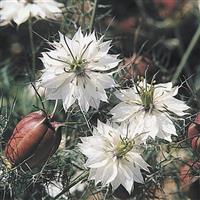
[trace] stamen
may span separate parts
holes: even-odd
[[[131,151],[134,146],[135,142],[134,140],[130,140],[127,138],[123,138],[120,136],[121,141],[120,142],[116,149],[116,151],[115,155],[118,159],[122,158],[130,151]]]
[[[136,86],[135,87],[137,91],[139,96],[140,96],[141,101],[145,111],[147,111],[152,112],[152,111],[154,107],[153,103],[154,87],[152,82],[151,85],[148,85],[146,81],[146,79],[141,79],[142,81],[142,86],[140,86],[141,82],[140,83],[136,83]]]
[[[90,45],[93,41],[91,41],[86,47],[82,54],[81,54],[80,58],[82,59],[83,56],[86,51]]]
[[[73,59],[74,60],[76,60],[68,44],[66,40],[65,35],[63,35],[64,41]]]
[[[46,54],[47,56],[52,59],[57,61],[62,62],[66,64],[66,62],[62,60],[55,58],[54,58],[47,53]]]
[[[70,70],[66,70],[66,68],[64,68],[64,70],[66,73],[70,73],[71,71]]]

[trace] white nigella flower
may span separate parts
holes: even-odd
[[[130,123],[130,129],[132,122],[137,123],[137,131],[140,133],[146,133],[146,138],[150,135],[153,139],[156,136],[162,138],[166,140],[171,141],[171,134],[176,135],[176,130],[172,120],[175,119],[174,115],[177,117],[181,117],[186,114],[184,111],[188,110],[189,108],[184,102],[175,98],[178,92],[179,87],[173,87],[171,82],[160,84],[147,84],[145,78],[144,81],[139,83],[135,87],[123,90],[117,91],[114,95],[122,101],[109,112],[114,116],[112,118],[114,122]],[[135,127],[132,128],[135,129]]]
[[[72,39],[70,39],[60,33],[60,41],[51,44],[53,49],[48,52],[42,53],[43,57],[41,59],[45,67],[43,74],[41,78],[41,86],[46,88],[46,95],[47,99],[52,100],[63,99],[63,106],[66,111],[77,99],[79,105],[82,110],[87,112],[90,106],[98,109],[100,100],[107,102],[107,97],[106,93],[104,89],[114,87],[116,84],[111,76],[113,68],[117,66],[119,62],[117,55],[113,55],[107,54],[111,46],[110,45],[111,41],[103,42],[102,41],[103,38],[97,40],[95,36],[95,32],[84,36],[81,31],[81,29],[79,29]]]
[[[62,12],[61,8],[65,6],[64,5],[53,0],[1,0],[0,5],[0,26],[3,26],[8,24],[12,22],[12,20],[18,25],[22,24],[23,23],[28,20],[29,17],[41,18],[46,19],[56,19],[61,16]]]
[[[149,166],[143,159],[140,154],[141,148],[140,144],[142,143],[141,135],[137,135],[133,133],[130,133],[126,126],[117,126],[114,128],[108,124],[105,124],[99,121],[98,122],[97,128],[94,128],[92,136],[86,137],[81,137],[82,143],[78,144],[81,151],[84,155],[88,158],[85,164],[86,167],[90,168],[89,180],[95,180],[95,185],[101,182],[102,186],[105,186],[111,184],[113,191],[118,188],[121,184],[130,194],[133,189],[134,182],[143,183],[144,181],[140,170],[142,169],[149,172],[147,167]]]

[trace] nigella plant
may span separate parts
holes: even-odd
[[[116,83],[112,77],[112,74],[115,70],[119,62],[116,55],[109,54],[108,52],[111,47],[111,41],[103,42],[103,37],[98,40],[95,35],[95,32],[89,34],[83,35],[80,28],[79,29],[71,40],[60,32],[60,41],[51,43],[52,48],[47,52],[42,53],[42,57],[41,59],[44,65],[45,69],[43,70],[43,74],[40,80],[41,86],[46,89],[46,98],[50,100],[55,100],[62,99],[65,112],[77,100],[81,110],[87,112],[90,106],[98,109],[101,100],[102,101],[107,102],[108,98],[105,89],[115,87]]]
[[[193,119],[194,115],[188,116],[189,106],[198,106],[195,111],[199,112],[197,89],[198,80],[189,92],[194,93],[194,98],[190,97],[187,105],[178,95],[180,86],[174,86],[172,82],[176,82],[178,78],[186,72],[193,74],[195,66],[187,70],[193,56],[189,57],[193,51],[200,34],[200,26],[192,40],[182,44],[182,39],[168,37],[174,26],[164,23],[160,28],[163,32],[162,42],[157,43],[151,47],[153,41],[157,41],[160,31],[150,35],[145,31],[151,29],[151,24],[136,33],[135,37],[130,39],[129,35],[140,26],[140,14],[138,4],[131,0],[124,1],[119,5],[119,0],[113,1],[113,5],[118,3],[117,8],[108,6],[106,1],[90,0],[72,1],[68,0],[0,0],[0,28],[2,39],[0,43],[5,41],[5,46],[10,48],[6,51],[0,47],[0,93],[1,97],[0,102],[0,199],[36,199],[40,198],[67,199],[125,199],[129,197],[136,200],[151,199],[183,199],[183,193],[187,193],[181,182],[187,182],[187,189],[190,177],[199,175],[200,136],[200,114]],[[161,80],[169,80],[171,72],[176,72],[171,82],[161,83],[156,82],[152,72],[160,65]],[[122,11],[126,3],[129,10],[135,8],[127,15]],[[49,19],[51,23],[37,23],[37,19]],[[175,66],[180,59],[180,64],[177,69],[167,68],[168,62],[171,66]],[[13,23],[19,29],[15,31],[10,27],[2,27]],[[187,172],[181,169],[182,162],[188,164]],[[15,96],[18,100],[14,103],[11,110],[9,104]],[[10,78],[19,67],[22,69],[18,75]],[[51,33],[57,34],[55,39],[49,41],[43,38],[52,38]],[[180,32],[179,18],[176,22],[176,31]],[[128,48],[127,41],[135,44],[135,48]],[[168,183],[173,184],[172,191],[165,188]],[[41,60],[43,67],[39,73],[35,72],[41,68],[37,59]],[[95,28],[100,31],[105,30],[99,38]],[[27,89],[27,84],[32,86],[34,93]],[[155,8],[159,7],[155,0],[151,0]],[[124,35],[126,25],[131,32]],[[38,59],[37,56],[41,48],[45,48]],[[179,3],[178,8],[185,7],[185,3]],[[170,49],[176,58],[171,60]],[[94,22],[99,12],[98,25]],[[120,16],[114,11],[120,7]],[[138,74],[146,77],[136,80]],[[146,76],[153,79],[147,84]],[[30,45],[26,36],[26,30],[29,35]],[[145,5],[144,13],[150,5]],[[151,41],[146,47],[146,39]],[[190,95],[182,90],[182,95]],[[183,84],[187,83],[190,88],[191,80]],[[180,49],[187,44],[187,49]],[[123,58],[123,56],[129,56],[133,53],[131,57]],[[188,132],[188,136],[184,136],[184,132]],[[114,21],[111,15],[116,15]],[[120,56],[112,52],[119,52]],[[112,37],[113,41],[107,39]],[[51,101],[55,103],[54,108]]]
[[[31,17],[46,19],[56,19],[62,16],[62,12],[61,8],[64,7],[64,4],[56,2],[57,1],[51,0],[47,0],[49,1],[43,0],[1,0],[0,5],[0,11],[1,9],[0,16],[0,26],[3,26],[8,24],[12,22],[13,20],[18,26],[26,21]]]
[[[137,131],[140,132],[146,133],[146,137],[151,136],[152,138],[159,137],[166,140],[171,141],[171,135],[177,135],[175,127],[173,121],[179,117],[181,118],[188,113],[186,112],[189,108],[184,102],[175,98],[178,92],[179,87],[177,86],[173,87],[172,82],[157,84],[152,83],[148,84],[145,79],[137,84],[133,87],[128,89],[120,90],[115,92],[116,97],[122,101],[112,109],[110,113],[113,115],[112,120],[116,122],[128,123],[133,124],[137,123]],[[135,126],[132,127],[135,129]]]

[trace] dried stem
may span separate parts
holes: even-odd
[[[98,0],[95,0],[94,5],[94,6],[91,19],[90,23],[90,27],[89,28],[90,32],[92,32],[94,25],[95,20],[96,12],[98,5]]]
[[[42,105],[43,110],[45,110],[45,108],[42,98],[36,88],[34,84],[32,82],[31,84],[39,99]]]
[[[32,76],[34,81],[35,80],[35,76],[36,60],[35,49],[34,45],[33,36],[32,21],[31,17],[30,16],[28,21],[29,37],[31,49],[32,61],[32,68],[31,73],[32,71],[31,78]]]
[[[200,24],[196,31],[185,52],[177,68],[172,79],[173,84],[174,83],[178,81],[177,80],[179,77],[181,73],[187,62],[189,57],[197,42],[200,36]]]
[[[70,190],[69,189],[81,181],[88,177],[89,172],[87,171],[85,172],[84,172],[78,177],[69,185],[65,188],[57,195],[56,195],[54,199],[57,199],[66,192]]]

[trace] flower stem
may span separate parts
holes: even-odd
[[[54,108],[51,114],[52,118],[53,117],[56,111],[58,103],[58,100],[56,100],[55,103]]]
[[[35,68],[36,64],[35,49],[34,45],[33,36],[32,21],[31,17],[30,16],[28,21],[29,37],[31,49],[32,59],[32,65],[31,76],[33,79],[34,81],[35,79],[35,70],[36,66]]]
[[[84,112],[81,108],[80,106],[81,112],[84,118],[90,132],[92,133],[93,132],[87,119],[87,117],[86,117]]]
[[[87,170],[86,172],[84,172],[78,177],[69,185],[65,188],[57,195],[56,195],[54,199],[57,199],[66,192],[70,190],[69,189],[81,181],[88,177],[89,173]]]
[[[44,109],[45,111],[45,108],[42,98],[36,88],[34,83],[31,82],[31,84],[33,88],[41,103],[43,111]]]
[[[190,55],[195,46],[195,45],[197,42],[200,36],[200,24],[196,31],[191,40],[190,43],[187,48],[177,68],[173,77],[172,78],[172,82],[175,83],[179,77],[182,71],[185,66]]]
[[[94,6],[91,19],[90,22],[90,27],[89,28],[90,32],[92,32],[94,25],[95,20],[96,12],[98,5],[98,0],[95,0],[94,5]]]

